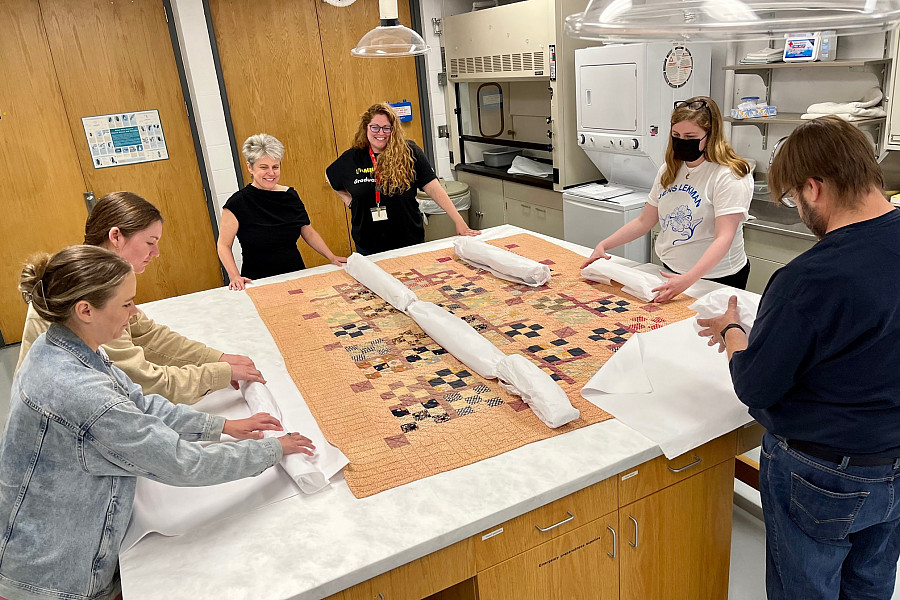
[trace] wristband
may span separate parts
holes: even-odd
[[[730,323],[723,328],[720,333],[722,340],[723,344],[725,344],[725,335],[728,330],[735,328],[741,330],[746,336],[746,332],[742,325],[738,323]]]

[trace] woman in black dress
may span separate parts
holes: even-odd
[[[416,196],[418,188],[424,190],[448,215],[455,222],[457,235],[477,236],[480,231],[469,229],[438,180],[424,153],[414,142],[406,140],[398,119],[390,105],[380,103],[372,106],[362,114],[353,145],[326,169],[326,176],[331,186],[350,209],[352,225],[351,232],[357,252],[364,255],[404,247],[423,242],[425,235],[423,222]]]
[[[242,152],[252,179],[251,183],[231,196],[223,207],[217,248],[218,254],[230,278],[229,289],[243,290],[246,284],[254,279],[282,274],[306,268],[296,243],[299,237],[334,265],[342,266],[347,258],[335,256],[321,236],[312,226],[304,205],[295,189],[279,184],[281,163],[284,153],[284,145],[273,136],[264,133],[251,136],[243,143]],[[231,250],[236,236],[241,244],[243,262],[239,273]]]

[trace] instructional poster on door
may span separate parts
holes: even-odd
[[[83,117],[82,121],[92,160],[95,169],[162,160],[169,158],[158,111],[153,109],[148,111],[127,112],[87,117]]]

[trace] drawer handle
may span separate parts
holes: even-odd
[[[701,463],[702,459],[695,454],[692,456],[695,460],[689,464],[681,468],[675,469],[670,466],[666,467],[672,472],[675,473],[680,473],[685,471]]]
[[[575,519],[575,515],[568,511],[567,512],[569,517],[557,523],[545,528],[535,525],[536,529],[542,532],[546,532],[558,527]]]
[[[617,535],[615,530],[611,527],[607,525],[607,529],[612,533],[613,540],[613,549],[612,553],[607,552],[607,555],[611,558],[616,558],[617,552]]]
[[[379,593],[378,596],[378,600],[386,600],[384,595],[382,594],[384,593]]]
[[[638,523],[634,517],[629,515],[629,519],[633,522],[634,526],[634,541],[628,544],[634,548],[637,548],[638,546],[639,527]]]

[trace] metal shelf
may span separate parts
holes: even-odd
[[[852,68],[884,66],[892,61],[888,58],[880,59],[854,60],[815,61],[811,62],[782,62],[762,64],[739,64],[722,66],[722,70],[729,70],[737,72],[749,72],[766,71],[774,69],[822,68],[835,68],[839,67],[848,68]]]
[[[729,117],[723,117],[725,121],[737,125],[758,125],[781,124],[786,124],[799,125],[808,121],[800,118],[802,113],[781,113],[773,117],[740,119]],[[878,125],[882,124],[886,121],[886,117],[876,117],[855,121],[849,121],[853,126]]]

